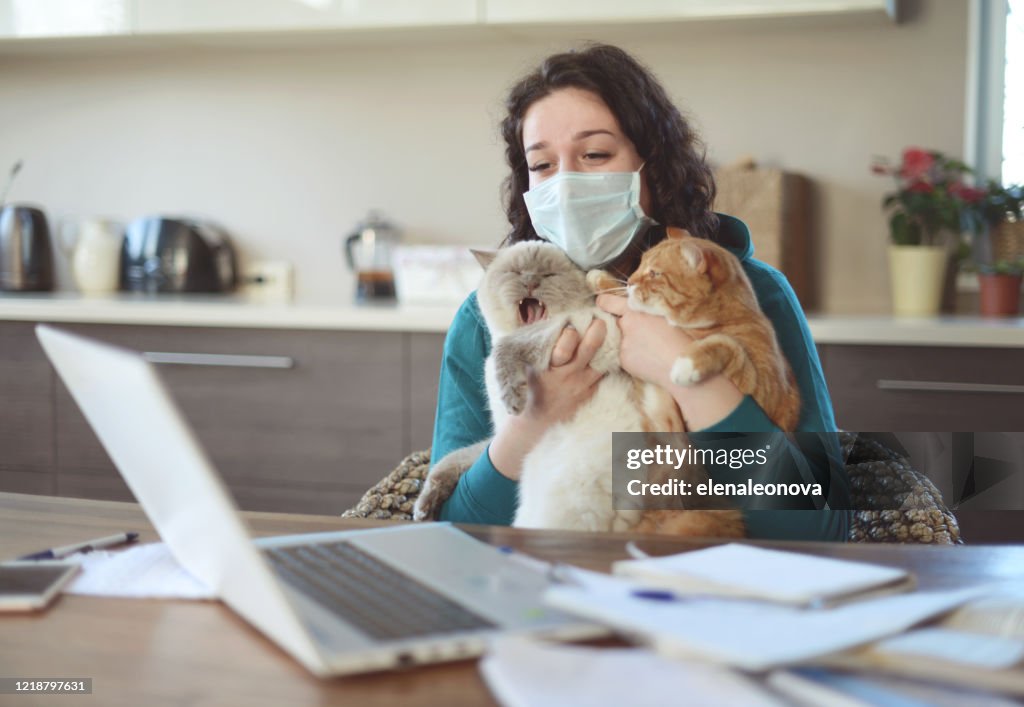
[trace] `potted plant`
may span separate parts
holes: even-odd
[[[896,190],[885,195],[882,204],[888,216],[890,239],[889,251],[894,313],[900,316],[930,316],[938,313],[951,254],[961,243],[965,220],[970,212],[971,205],[980,201],[984,192],[966,184],[964,179],[973,172],[968,166],[937,151],[918,148],[904,149],[899,165],[893,165],[884,158],[876,158],[871,168],[874,173],[891,177],[896,185]]]
[[[972,249],[973,269],[977,271],[980,289],[979,309],[982,316],[1015,316],[1019,315],[1022,274],[1024,270],[1024,185],[1005,186],[995,181],[989,181],[983,197],[974,206],[971,213],[973,242]]]

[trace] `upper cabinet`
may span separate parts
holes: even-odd
[[[895,19],[897,0],[632,0],[625,2],[618,0],[561,0],[554,2],[547,0],[483,0],[484,22],[492,24],[563,22],[660,21],[708,19],[722,19],[778,16],[821,15],[870,12],[885,13]]]
[[[137,6],[137,31],[142,34],[303,30],[474,24],[478,22],[478,0],[134,0]]]
[[[172,37],[199,34],[226,34],[251,32],[284,34],[315,30],[319,31],[426,27],[495,26],[526,24],[679,22],[694,19],[724,19],[750,17],[884,13],[895,19],[897,0],[628,0],[426,0],[0,0],[0,40],[131,35]]]
[[[118,35],[130,34],[133,29],[134,0],[0,0],[0,37],[13,38],[71,37]]]

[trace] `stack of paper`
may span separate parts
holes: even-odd
[[[668,704],[715,705],[745,707],[780,707],[784,704],[752,680],[734,671],[697,663],[669,660],[644,649],[607,649],[547,644],[521,638],[504,638],[494,642],[480,665],[481,672],[497,700],[507,707],[561,707],[565,705],[659,707]]]
[[[642,583],[647,587],[667,589],[679,594],[755,599],[799,606],[826,605],[860,597],[867,592],[908,590],[913,587],[913,576],[903,569],[774,550],[739,544],[728,544],[670,556],[617,562],[613,567],[615,574]]]

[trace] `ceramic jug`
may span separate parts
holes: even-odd
[[[69,258],[72,277],[77,288],[84,294],[90,295],[109,294],[118,290],[120,282],[120,258],[125,229],[121,223],[108,219],[91,218],[75,222],[66,221],[61,224],[61,235],[62,245]]]

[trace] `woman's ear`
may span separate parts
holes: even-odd
[[[475,257],[483,269],[486,270],[496,257],[499,251],[493,250],[470,249],[471,252]]]

